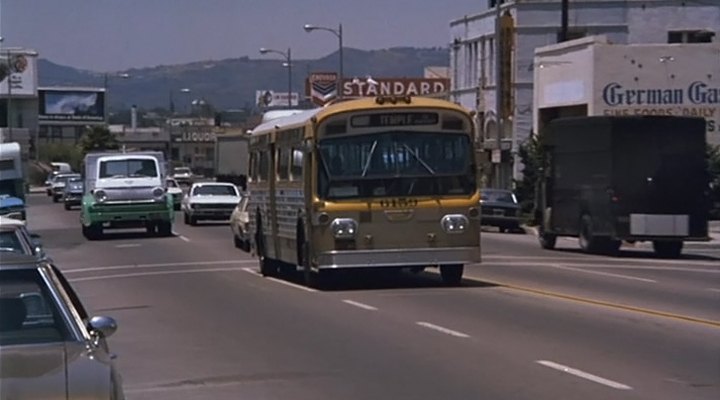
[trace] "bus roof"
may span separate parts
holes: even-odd
[[[389,108],[401,107],[402,108],[416,108],[437,107],[460,112],[467,113],[468,111],[462,107],[454,103],[445,100],[423,97],[410,97],[410,103],[406,103],[403,97],[397,98],[395,103],[391,102],[389,97],[366,97],[364,98],[345,101],[328,105],[322,108],[311,109],[287,116],[278,118],[262,123],[253,129],[251,134],[255,135],[278,129],[303,125],[313,117],[317,117],[318,121],[335,114],[352,111],[356,111],[363,108],[372,109],[378,109],[383,106]],[[382,105],[377,101],[380,99],[384,99]]]

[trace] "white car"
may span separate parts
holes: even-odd
[[[39,235],[30,233],[27,229],[25,222],[11,218],[0,216],[0,261],[3,257],[2,254],[8,252],[35,256],[41,259],[47,259],[46,255],[42,247]]]
[[[81,178],[81,175],[76,173],[60,173],[55,176],[52,180],[50,190],[53,202],[57,203],[62,199],[67,182],[70,179],[77,178]]]
[[[181,184],[188,185],[192,184],[194,176],[192,170],[188,167],[174,167],[171,177],[176,180],[177,183]]]
[[[172,196],[175,211],[179,211],[181,209],[181,205],[184,194],[182,189],[178,183],[174,178],[166,178],[166,186],[168,195]]]
[[[247,209],[249,201],[249,197],[244,195],[233,211],[230,218],[230,225],[233,236],[234,246],[247,252],[250,252],[249,213]]]
[[[241,201],[241,196],[236,186],[230,183],[206,182],[193,184],[182,202],[182,208],[184,215],[184,222],[189,225],[196,225],[197,221],[202,220],[228,220],[236,206]]]

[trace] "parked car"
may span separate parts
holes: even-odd
[[[25,222],[16,219],[0,216],[0,261],[2,261],[6,254],[11,253],[23,254],[36,257],[39,259],[47,259],[41,243],[39,235],[31,233],[27,230]]]
[[[178,183],[174,178],[166,178],[166,186],[168,195],[172,196],[175,211],[179,211],[181,209],[181,205],[184,194],[182,189]]]
[[[228,220],[234,209],[241,200],[240,194],[236,186],[230,183],[207,182],[193,184],[184,199],[182,208],[184,216],[184,222],[189,225],[195,225],[200,220]]]
[[[84,184],[82,178],[78,177],[74,177],[67,180],[62,199],[63,201],[65,210],[70,210],[74,206],[80,206],[82,202],[82,198],[84,194]]]
[[[514,193],[510,190],[496,189],[482,189],[480,202],[481,212],[481,224],[498,227],[500,232],[520,230],[520,206]]]
[[[117,329],[116,321],[109,317],[99,316],[90,318],[75,292],[58,268],[48,262],[27,255],[11,254],[0,258],[0,345],[0,363],[3,367],[0,377],[2,387],[1,398],[6,399],[124,399],[121,380],[106,341]]]
[[[173,167],[173,172],[171,177],[176,180],[177,183],[183,185],[190,185],[193,183],[194,175],[192,171],[189,167]]]
[[[82,176],[76,173],[68,174],[61,173],[56,175],[53,180],[51,186],[51,194],[54,202],[58,202],[62,199],[64,190],[68,180],[72,178],[79,178]]]
[[[249,201],[249,197],[244,194],[233,211],[230,217],[230,225],[233,236],[234,246],[247,252],[250,252],[249,214],[247,210]]]

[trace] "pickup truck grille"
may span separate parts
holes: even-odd
[[[194,204],[192,205],[193,209],[224,209],[222,210],[230,209],[228,210],[234,209],[236,205],[234,204]]]

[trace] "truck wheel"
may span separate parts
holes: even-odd
[[[450,286],[459,286],[462,281],[462,277],[464,270],[464,266],[461,264],[456,264],[452,265],[441,265],[440,270],[441,278],[444,284]]]
[[[58,203],[59,201],[59,196],[53,195],[52,198],[53,203]]]
[[[580,247],[584,252],[589,253],[596,253],[600,250],[599,246],[599,242],[596,237],[593,236],[592,227],[592,221],[589,215],[584,215],[581,219],[580,226],[580,230],[578,240]]]
[[[157,225],[151,222],[147,222],[146,225],[146,233],[151,236],[155,234],[156,232]]]
[[[683,241],[653,241],[653,248],[656,254],[661,257],[666,258],[678,258],[681,254],[683,246]]]
[[[258,257],[259,257],[260,271],[263,276],[274,276],[278,274],[278,268],[277,264],[274,260],[270,259],[266,256],[266,253],[264,241],[264,237],[262,233],[262,228],[261,221],[258,217],[256,227],[256,233],[255,238]]]
[[[172,236],[172,226],[171,222],[167,221],[160,221],[157,226],[159,236],[163,237],[167,237]]]
[[[556,244],[557,236],[553,234],[547,233],[541,225],[538,230],[538,240],[541,248],[551,250],[555,248]]]
[[[604,249],[603,250],[605,254],[610,255],[617,255],[621,246],[622,242],[623,241],[608,238],[605,243],[604,245]]]
[[[82,233],[85,238],[89,240],[97,240],[101,238],[103,234],[103,229],[101,225],[96,224],[92,224],[87,227],[83,225],[82,228]]]

